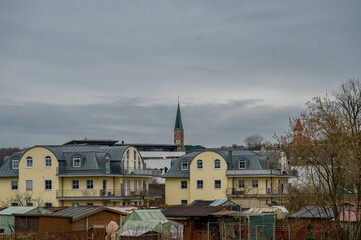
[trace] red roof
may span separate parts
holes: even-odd
[[[174,206],[163,211],[163,214],[167,217],[183,217],[202,216],[207,216],[211,214],[219,211],[223,209],[227,209],[223,206]]]
[[[303,131],[304,130],[300,121],[300,119],[297,119],[297,121],[296,125],[294,129],[294,131]]]

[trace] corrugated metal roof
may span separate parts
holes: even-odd
[[[304,208],[293,214],[287,217],[292,218],[333,218],[334,216],[334,214],[332,208],[328,206],[323,207],[313,206],[308,206]]]
[[[52,212],[40,207],[22,206],[17,206],[15,207],[10,207],[1,211],[0,210],[0,215],[4,215],[21,214],[52,214]]]
[[[54,215],[61,216],[66,216],[71,217],[74,219],[78,218],[82,216],[90,214],[99,210],[102,207],[95,207],[97,206],[89,207],[84,207],[78,206],[80,207],[72,207],[62,210],[58,212],[54,213]]]
[[[229,200],[225,199],[216,199],[216,200],[212,202],[209,206],[220,206]]]
[[[130,220],[149,221],[158,221],[165,222],[169,221],[167,219],[159,209],[154,209],[150,210],[134,210],[132,214],[129,218],[130,218]]]

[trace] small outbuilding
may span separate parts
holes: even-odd
[[[159,239],[163,237],[171,237],[177,239],[183,239],[183,225],[173,221],[168,220],[159,209],[151,209],[149,210],[134,210],[122,227],[118,230],[117,235],[121,237],[145,237],[150,235],[153,236],[153,239]]]
[[[9,234],[13,234],[15,226],[14,227],[15,222],[15,218],[13,214],[30,214],[47,215],[52,214],[52,212],[43,208],[39,207],[27,206],[13,206],[15,207],[10,207],[0,211],[0,232],[2,233]]]

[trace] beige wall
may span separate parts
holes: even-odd
[[[56,170],[58,166],[58,162],[55,156],[52,152],[45,148],[41,147],[35,147],[28,150],[23,156],[20,160],[19,165],[19,192],[21,193],[26,192],[31,194],[33,198],[37,198],[41,200],[41,202],[51,202],[54,206],[58,206],[58,202],[56,198],[56,190],[59,189],[59,183],[58,178],[56,175]],[[33,191],[26,191],[26,180],[33,180]],[[45,167],[44,160],[46,156],[50,156],[52,160],[52,167]],[[52,180],[52,190],[45,190],[44,180]],[[33,160],[33,168],[26,168],[26,159],[30,156]]]
[[[190,165],[190,184],[189,182],[190,190],[190,202],[200,199],[205,200],[226,199],[226,191],[228,183],[226,175],[227,166],[226,162],[220,154],[211,151],[207,151],[199,154],[194,158]],[[214,169],[214,160],[219,159],[221,163],[220,169]],[[214,184],[214,180],[221,180],[221,189],[215,189]],[[197,169],[197,160],[203,160],[203,169]],[[197,189],[197,180],[203,180],[203,189]]]
[[[166,204],[171,205],[179,205],[181,204],[181,200],[187,200],[189,204],[190,199],[189,197],[190,193],[189,178],[167,178],[165,181],[165,200]],[[181,189],[181,181],[187,181],[187,184],[188,188],[186,189]]]

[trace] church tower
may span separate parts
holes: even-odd
[[[179,98],[178,100],[178,105],[176,118],[175,122],[174,133],[174,143],[175,145],[179,145],[177,149],[179,151],[185,151],[184,142],[184,132],[181,115],[179,102]]]
[[[293,131],[295,136],[302,136],[303,134],[303,130],[304,130],[302,125],[299,118],[298,120],[297,118],[297,122],[295,127]]]

